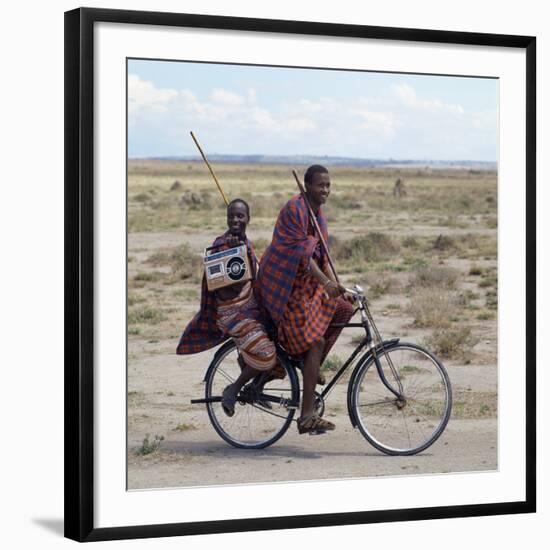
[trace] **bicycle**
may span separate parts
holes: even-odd
[[[321,393],[316,392],[315,407],[318,414],[323,416],[326,399],[340,379],[359,355],[363,352],[350,376],[347,392],[347,408],[351,423],[376,449],[389,455],[413,455],[425,450],[437,440],[446,428],[452,409],[452,392],[450,380],[443,364],[430,352],[415,344],[403,342],[398,337],[383,341],[375,324],[362,288],[356,284],[353,289],[346,289],[353,297],[361,317],[361,322],[332,325],[344,328],[361,327],[365,330],[365,336],[341,367],[327,383]],[[269,379],[268,375],[261,373],[241,389],[236,403],[234,416],[228,418],[221,406],[222,390],[237,378],[240,372],[237,349],[231,339],[218,349],[205,374],[205,398],[195,399],[190,403],[205,403],[213,428],[226,442],[238,448],[255,449],[265,448],[279,440],[289,428],[300,405],[300,384],[297,372],[301,366],[301,361],[288,355],[280,345],[276,343],[278,359],[285,372],[284,378]]]

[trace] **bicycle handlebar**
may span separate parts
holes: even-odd
[[[354,285],[354,289],[346,288],[345,287],[345,291],[355,297],[360,298],[365,298],[363,288],[358,285]]]

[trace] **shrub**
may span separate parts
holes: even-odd
[[[467,327],[448,329],[434,331],[431,336],[427,337],[424,342],[427,347],[434,351],[435,354],[443,358],[457,358],[468,359],[469,357],[471,348],[477,344],[479,339],[471,335],[471,329]]]
[[[440,235],[434,240],[433,245],[432,245],[434,249],[441,251],[452,250],[457,248],[457,244],[453,238],[447,235]]]
[[[203,263],[200,255],[191,250],[190,246],[186,242],[184,244],[170,250],[159,251],[149,257],[146,262],[156,266],[170,266],[173,276],[179,279],[190,279],[194,282],[200,282],[202,277]]]
[[[331,355],[326,358],[321,367],[321,371],[336,371],[340,369],[343,364],[341,358],[336,355]]]
[[[486,274],[482,279],[479,283],[478,283],[480,287],[484,288],[494,286],[498,285],[497,284],[497,279],[496,275],[490,275]]]
[[[477,320],[483,320],[481,321],[489,320],[494,318],[494,316],[492,313],[488,312],[480,312],[476,317]]]
[[[157,271],[151,272],[139,272],[134,278],[135,281],[156,282],[160,280],[165,277],[164,273]]]
[[[376,299],[385,294],[389,292],[396,284],[396,280],[392,277],[386,275],[380,274],[373,274],[368,276],[367,281],[368,287],[367,294],[370,299]]]
[[[498,301],[497,292],[494,290],[488,290],[486,294],[486,306],[490,309],[497,309],[498,305]]]
[[[133,199],[134,201],[142,203],[146,203],[151,200],[151,196],[147,193],[143,192],[134,196]]]
[[[417,239],[413,236],[408,236],[404,238],[403,238],[401,243],[403,247],[408,248],[414,248],[418,246],[419,244]]]
[[[413,316],[414,324],[419,327],[437,327],[444,328],[450,326],[452,318],[456,316],[456,302],[452,296],[445,292],[427,288],[422,288],[414,293],[408,307],[408,312]]]
[[[456,269],[447,267],[429,266],[424,267],[420,267],[415,270],[409,281],[409,287],[414,288],[418,287],[427,288],[436,287],[450,289],[455,288],[459,273]]]
[[[136,450],[136,454],[144,456],[152,453],[156,451],[160,448],[161,443],[164,439],[164,436],[155,435],[153,440],[149,440],[150,434],[146,434],[146,436],[143,441],[141,446]]]
[[[149,324],[157,324],[161,322],[166,319],[166,317],[161,310],[149,307],[150,306],[145,306],[133,310],[128,313],[128,324],[130,325],[142,323]]]
[[[400,248],[398,244],[389,236],[382,233],[372,232],[364,236],[359,236],[345,241],[333,240],[332,251],[336,258],[342,260],[356,259],[364,261],[374,262],[386,259],[392,256],[398,252]]]
[[[192,424],[182,423],[184,422],[180,423],[172,430],[177,431],[186,431],[195,430],[198,428],[194,425]]]

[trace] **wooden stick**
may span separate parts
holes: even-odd
[[[196,145],[204,161],[208,167],[213,178],[221,194],[226,206],[228,206],[229,202],[226,197],[222,188],[213,170],[197,140],[195,136],[191,130],[190,134]],[[254,252],[254,259],[259,267],[259,260],[256,254]]]
[[[309,214],[315,229],[319,237],[324,250],[326,254],[336,282],[339,283],[339,279],[337,274],[331,257],[329,251],[327,243],[325,241],[319,226],[312,208],[307,198],[305,190],[295,170],[291,170],[295,178],[301,194],[307,206]]]
[[[219,190],[226,205],[226,207],[229,203],[219,182],[212,168],[200,146],[192,131],[190,133],[204,161],[209,169],[212,176]]]

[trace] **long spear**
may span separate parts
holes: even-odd
[[[202,149],[194,135],[192,131],[189,132],[198,149],[212,176],[219,190],[226,205],[226,207],[229,203],[219,182],[213,170]]]
[[[295,170],[291,170],[296,180],[298,187],[308,209],[309,214],[315,229],[319,237],[325,253],[328,259],[331,268],[335,278],[335,281],[339,283],[339,279],[327,245],[321,231],[312,208],[306,195],[306,192]]]
[[[224,201],[226,206],[228,206],[229,202],[212,168],[195,136],[191,130],[190,134],[198,149],[213,178]],[[259,264],[259,260],[255,252],[253,252],[254,258],[258,266]]]

